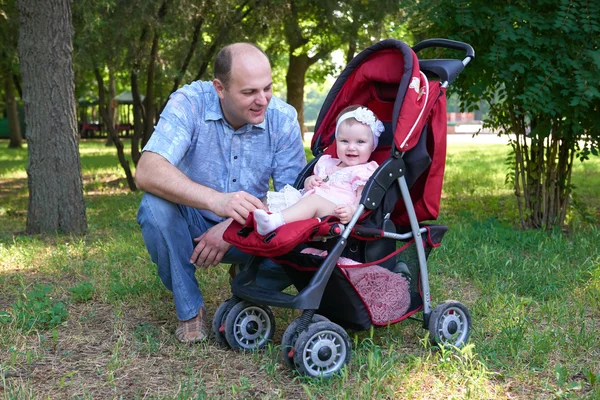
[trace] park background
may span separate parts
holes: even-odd
[[[22,1],[7,0],[0,3],[0,105],[10,137],[0,141],[0,394],[1,398],[500,398],[600,398],[600,354],[600,232],[600,163],[598,159],[600,6],[594,2],[558,0],[540,2],[428,1],[199,1],[182,0]],[[354,55],[382,38],[396,38],[411,45],[436,36],[473,44],[477,55],[449,90],[449,111],[483,123],[481,134],[461,133],[454,114],[449,114],[448,158],[439,222],[451,227],[440,248],[433,252],[428,262],[434,305],[446,299],[458,299],[470,308],[474,323],[470,344],[462,349],[433,349],[419,323],[410,321],[366,332],[350,332],[354,353],[351,364],[341,375],[328,380],[306,379],[286,369],[279,361],[279,341],[284,328],[298,315],[288,310],[275,310],[278,326],[273,344],[264,351],[246,354],[222,349],[213,341],[190,347],[177,344],[173,334],[175,319],[172,297],[160,284],[143,244],[135,216],[141,195],[132,179],[139,153],[172,90],[196,79],[210,79],[213,55],[226,43],[243,40],[257,42],[271,57],[276,93],[297,108],[307,143],[315,116],[334,78]],[[206,295],[209,315],[230,295],[225,264],[197,276]],[[453,53],[434,52],[425,56],[463,58]]]

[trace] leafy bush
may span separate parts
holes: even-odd
[[[92,299],[95,293],[95,290],[91,282],[84,282],[69,289],[71,296],[72,301],[79,303],[84,303]]]
[[[68,312],[64,303],[59,301],[54,301],[50,295],[52,291],[52,287],[48,285],[38,285],[34,286],[32,290],[22,296],[24,297],[16,301],[12,306],[12,312],[5,312],[0,315],[0,323],[13,323],[24,331],[37,330],[49,330],[63,323],[68,317]]]

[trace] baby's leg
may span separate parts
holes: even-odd
[[[286,223],[317,217],[331,215],[336,207],[336,204],[316,194],[312,194],[299,200],[299,201],[281,212]]]
[[[286,223],[288,223],[316,217],[324,216],[332,214],[336,206],[335,204],[318,195],[311,195],[301,199],[293,205],[279,213],[269,214],[261,210],[254,210],[254,217],[257,223],[257,232],[262,235],[266,235]]]

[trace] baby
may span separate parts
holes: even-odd
[[[365,107],[355,105],[344,109],[337,118],[335,136],[338,159],[324,154],[315,165],[315,174],[307,178],[304,183],[305,192],[297,202],[289,207],[273,214],[269,214],[263,210],[258,209],[254,211],[254,218],[256,222],[257,232],[261,235],[266,235],[286,223],[328,215],[333,215],[339,218],[342,223],[347,224],[355,213],[365,184],[379,165],[373,161],[369,162],[372,152],[377,146],[380,134],[384,129],[383,125],[376,117],[372,111]]]

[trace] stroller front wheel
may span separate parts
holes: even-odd
[[[300,320],[295,318],[287,328],[284,333],[282,337],[281,343],[282,355],[282,359],[285,365],[291,369],[295,367],[293,359],[293,356],[295,352],[294,347],[299,334],[297,331]],[[330,321],[325,317],[316,313],[312,318],[311,323],[314,323],[324,321]]]
[[[231,308],[241,300],[228,299],[220,304],[216,310],[213,317],[212,324],[212,329],[216,342],[220,345],[226,347],[230,347],[225,336],[225,321],[228,314],[228,309],[233,309]]]
[[[440,346],[452,346],[461,347],[466,344],[469,337],[472,323],[470,314],[468,308],[461,303],[457,301],[448,300],[439,304],[433,311],[430,316],[428,328],[432,344],[436,344]]]
[[[313,377],[323,377],[328,378],[340,371],[350,360],[351,356],[351,346],[349,337],[345,330],[338,325],[328,321],[323,321],[308,325],[309,328],[299,334],[295,344],[294,363],[300,373],[306,375]]]
[[[234,306],[227,315],[225,321],[225,336],[228,343],[233,350],[256,350],[265,347],[268,342],[272,340],[275,329],[275,318],[269,306],[257,305],[246,301],[242,301]]]

